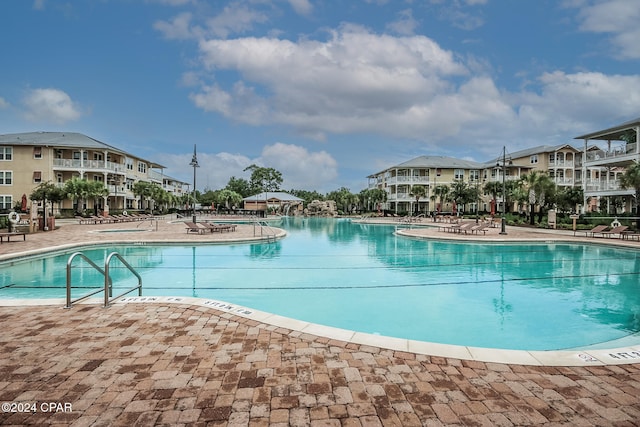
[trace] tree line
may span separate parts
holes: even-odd
[[[499,195],[504,200],[507,213],[514,205],[520,213],[528,206],[530,223],[534,224],[536,209],[540,221],[545,211],[553,207],[562,212],[572,212],[583,203],[583,189],[575,187],[559,188],[547,172],[534,171],[517,180],[509,180],[503,184],[497,181],[486,182],[482,187],[476,182],[457,180],[449,185],[435,185],[430,198],[436,207],[438,203],[455,202],[463,214],[470,204],[479,202],[483,196],[488,194],[495,204]],[[172,208],[191,206],[194,202],[204,206],[216,206],[221,209],[231,210],[241,207],[243,198],[263,192],[281,191],[283,180],[282,173],[273,168],[261,167],[253,164],[243,170],[250,173],[250,179],[231,177],[224,188],[216,190],[206,189],[202,192],[196,190],[191,194],[176,195],[165,190],[158,184],[141,181],[135,182],[132,187],[132,192],[141,199],[142,206],[157,212],[165,212]],[[93,200],[96,207],[97,200],[108,195],[109,191],[102,181],[92,181],[74,177],[61,186],[49,182],[39,184],[30,195],[31,200],[44,202],[59,203],[65,199],[72,199],[79,214],[87,200]],[[310,190],[291,189],[286,192],[303,199],[306,205],[314,200],[333,200],[342,213],[378,211],[387,200],[387,193],[381,189],[365,189],[356,194],[345,187],[324,194]],[[620,187],[635,189],[636,210],[640,194],[640,163],[636,162],[620,177]],[[410,188],[410,194],[416,200],[414,213],[418,213],[419,201],[427,196],[428,188],[423,185],[415,185]],[[612,196],[609,200],[609,205],[615,207],[621,205],[621,199]]]

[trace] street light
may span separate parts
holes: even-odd
[[[503,148],[502,165],[500,165],[500,161],[496,162],[496,167],[502,166],[502,170],[503,204],[501,224],[501,231],[499,234],[503,235],[507,235],[506,228],[506,180],[505,182],[506,174],[506,148],[504,145]],[[509,165],[513,165],[511,159],[509,161]]]
[[[197,222],[196,215],[196,168],[199,167],[199,166],[196,153],[196,146],[194,143],[194,151],[192,159],[189,165],[193,167],[193,213],[192,220],[195,224]]]

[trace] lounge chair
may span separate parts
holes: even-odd
[[[465,230],[465,234],[471,233],[472,234],[479,234],[479,232],[484,232],[482,233],[486,235],[487,228],[487,224],[477,224]]]
[[[185,222],[186,228],[187,233],[194,232],[199,234],[203,234],[206,229],[204,227],[200,227],[197,223],[189,222]]]
[[[586,230],[578,231],[579,230],[574,231],[574,236],[575,236],[577,232],[583,232],[585,233],[585,237],[592,236],[590,237],[595,237],[595,234],[599,234],[608,229],[608,225],[598,225],[590,230]]]
[[[640,232],[636,231],[626,230],[620,233],[620,238],[626,240],[639,240],[640,242]]]
[[[603,237],[611,237],[616,234],[619,234],[618,238],[622,238],[622,233],[624,233],[628,228],[628,226],[619,226],[615,227],[610,230],[602,232]]]

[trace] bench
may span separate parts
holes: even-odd
[[[10,240],[11,236],[21,236],[23,237],[23,241],[26,241],[26,234],[28,233],[22,232],[7,232],[3,233],[0,233],[0,244],[4,242],[4,238],[6,237],[7,241],[8,242],[12,241]]]

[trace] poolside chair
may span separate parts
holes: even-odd
[[[484,236],[486,233],[488,226],[485,224],[477,224],[466,230],[464,230],[466,235],[467,234],[469,233],[474,234],[479,234],[479,232],[483,232]]]
[[[590,237],[595,237],[595,234],[599,234],[608,229],[608,225],[599,225],[589,230],[584,230],[580,231],[578,230],[574,231],[574,236],[575,236],[577,232],[583,232],[585,233],[585,237],[592,236]]]
[[[203,234],[206,229],[202,227],[200,227],[197,223],[189,222],[185,222],[186,228],[187,233],[194,232],[194,233]]]
[[[463,232],[466,234],[471,228],[475,226],[475,222],[465,222],[461,223],[455,224],[450,227],[452,233],[453,232],[461,233]]]
[[[628,226],[618,226],[616,227],[615,227],[610,230],[602,232],[603,237],[609,237],[609,238],[616,234],[620,235],[617,237],[622,238],[622,234],[628,229]]]

